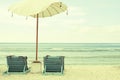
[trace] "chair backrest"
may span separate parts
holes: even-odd
[[[46,65],[47,69],[46,71],[50,71],[50,72],[54,71],[58,72],[56,71],[60,72],[61,71],[61,66],[63,69],[62,70],[64,70],[64,56],[48,56],[44,57],[44,69]]]
[[[25,56],[26,57],[22,56],[7,56],[7,63],[9,68],[8,71],[13,72],[11,71],[16,72],[18,71],[19,73],[21,70],[21,72],[28,69],[27,64],[27,57]]]
[[[60,64],[61,66],[62,62],[61,59],[58,57],[47,57],[49,58],[45,58],[45,64]]]

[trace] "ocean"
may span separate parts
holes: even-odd
[[[65,64],[83,65],[119,65],[120,63],[120,43],[39,43],[39,50],[38,52],[39,60],[43,62],[43,57],[47,55],[56,56],[65,56]],[[0,64],[6,64],[6,56],[10,55],[23,56],[27,56],[28,58],[28,63],[29,63],[35,60],[35,43],[0,43]]]

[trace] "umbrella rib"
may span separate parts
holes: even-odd
[[[60,12],[58,10],[57,12],[57,8],[56,10],[52,5],[51,7],[58,13]]]
[[[52,15],[48,8],[47,9],[47,10],[50,15],[51,17]]]
[[[63,11],[65,10],[61,8],[63,7],[58,7],[57,5],[53,4],[52,5],[62,10]]]

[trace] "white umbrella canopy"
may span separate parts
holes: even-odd
[[[39,62],[38,59],[38,18],[50,17],[51,16],[58,14],[67,10],[67,6],[61,2],[57,0],[24,0],[22,1],[17,3],[10,6],[8,10],[12,12],[13,13],[20,15],[26,16],[30,16],[36,18],[36,60],[33,62]]]
[[[19,15],[28,16],[37,17],[37,14],[40,15],[38,17],[47,17],[55,15],[65,11],[67,8],[67,6],[61,2],[60,2],[57,0],[25,0],[23,1],[22,1],[12,5],[13,6],[10,6],[8,10],[12,12],[13,13],[15,13]]]

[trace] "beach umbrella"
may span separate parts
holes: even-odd
[[[36,18],[36,57],[35,62],[38,62],[38,22],[39,18],[51,17],[52,16],[58,14],[67,10],[67,6],[58,0],[24,0],[22,1],[21,1],[10,6],[8,10],[12,12],[13,13],[20,15],[26,16],[30,16]]]

